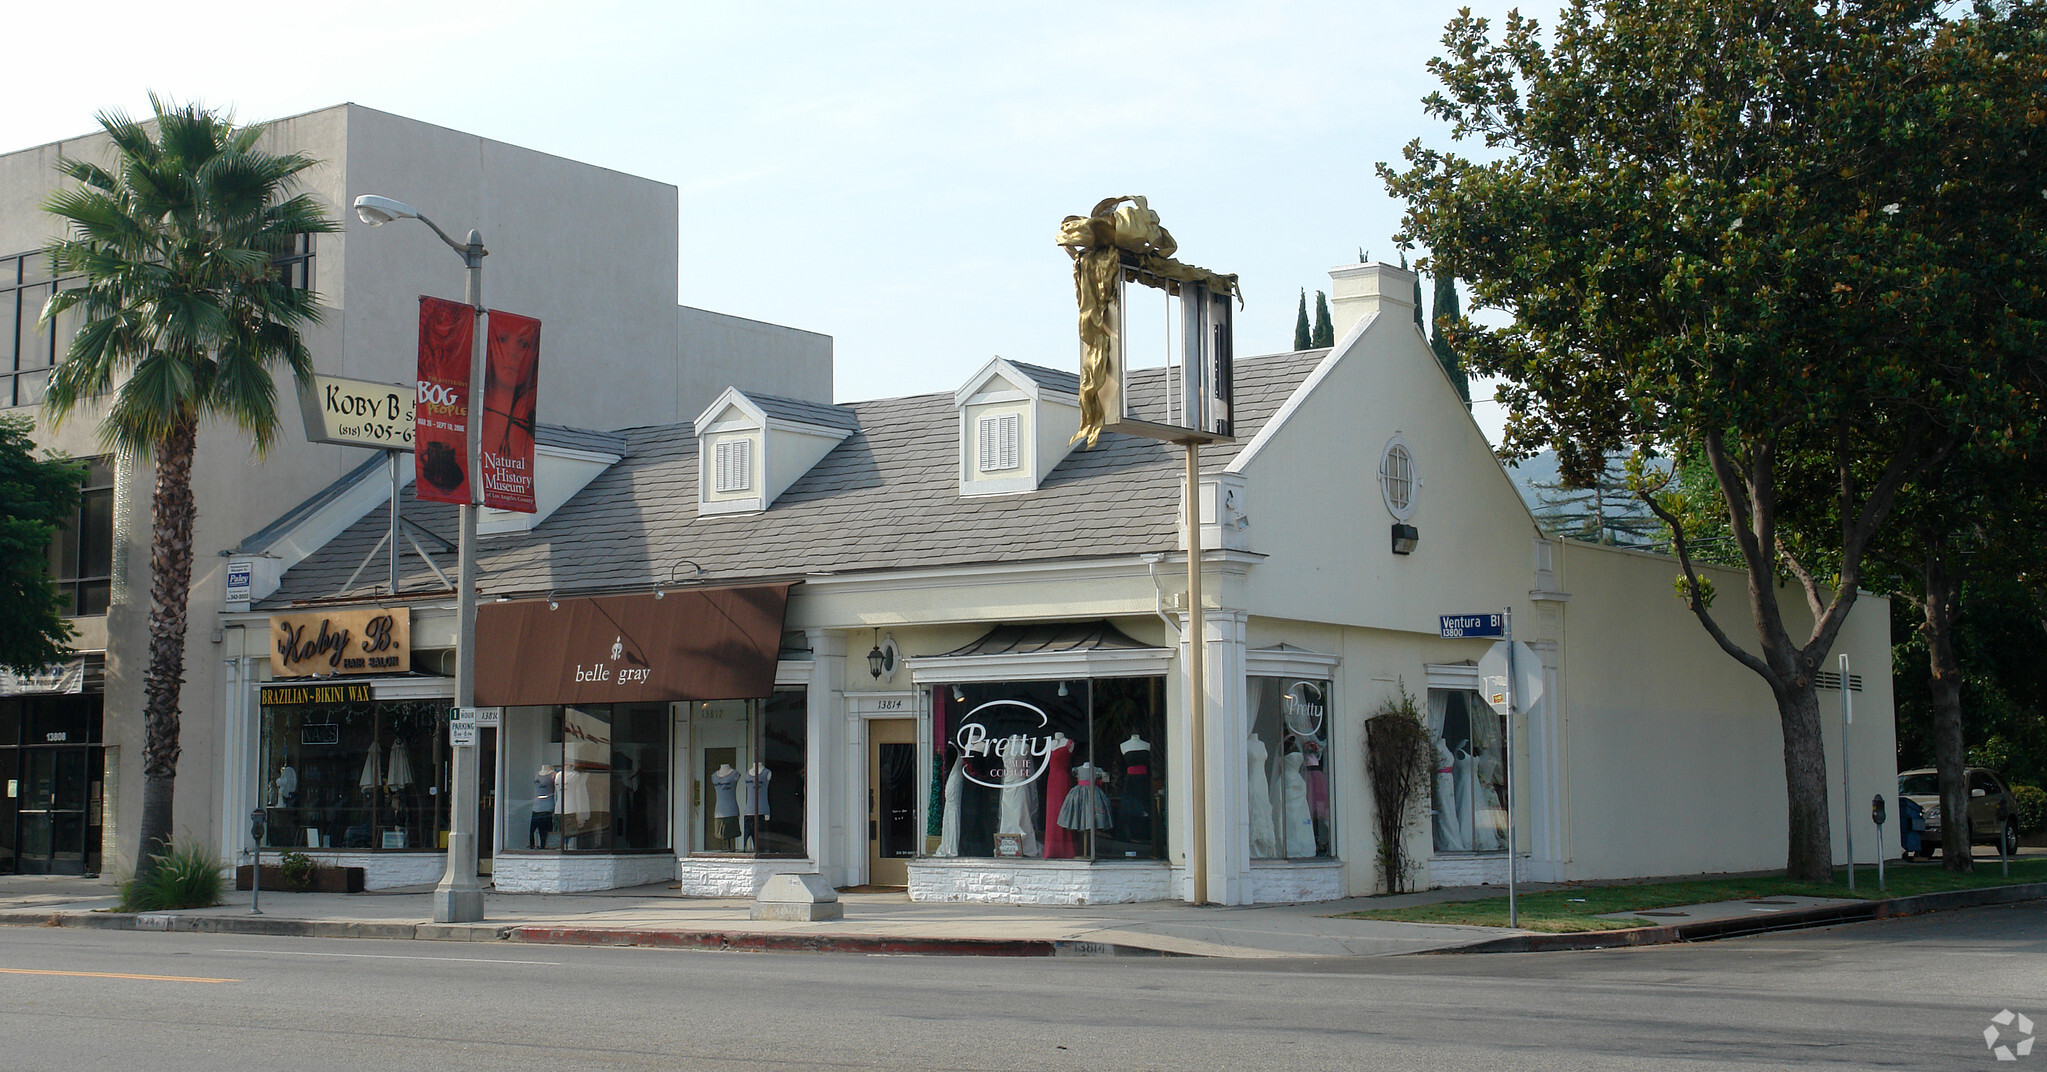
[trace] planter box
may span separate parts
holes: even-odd
[[[265,864],[262,868],[262,889],[267,892],[304,892],[363,893],[365,882],[365,869],[361,867],[344,867],[316,866],[311,873],[309,884],[301,891],[287,883],[281,866]],[[236,890],[251,890],[252,868],[249,864],[236,867]]]

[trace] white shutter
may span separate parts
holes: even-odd
[[[714,489],[721,493],[747,491],[751,486],[751,439],[733,439],[716,442],[714,450]]]
[[[980,472],[994,472],[1019,468],[1019,434],[1020,420],[1018,414],[1002,414],[979,418],[977,425],[977,449]]]

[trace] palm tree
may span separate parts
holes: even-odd
[[[78,274],[82,284],[51,297],[42,314],[44,325],[73,310],[82,322],[48,388],[44,406],[55,424],[86,402],[107,396],[99,434],[109,447],[154,460],[148,666],[144,678],[143,789],[136,877],[147,877],[171,841],[195,511],[190,478],[200,423],[221,420],[250,433],[260,455],[279,432],[272,364],[281,359],[303,385],[313,372],[300,329],[319,320],[318,296],[281,280],[272,264],[301,234],[338,230],[311,195],[292,193],[301,173],[318,162],[299,154],[273,155],[254,148],[263,131],[192,104],[176,106],[151,93],[155,130],[114,111],[97,116],[116,153],[111,168],[61,157],[58,171],[82,185],[51,194],[43,207],[68,221],[67,234],[44,248],[58,272]]]

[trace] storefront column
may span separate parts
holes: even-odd
[[[806,759],[809,783],[805,798],[807,851],[826,882],[838,888],[852,884],[854,863],[865,859],[864,827],[851,817],[864,818],[864,809],[852,809],[850,802],[854,787],[853,774],[864,760],[864,739],[849,740],[858,735],[857,720],[848,717],[844,693],[847,641],[842,633],[814,628],[806,633],[812,656],[811,676],[806,688],[809,737]]]
[[[247,657],[244,650],[246,627],[231,624],[224,629],[226,633],[222,699],[223,785],[219,797],[220,858],[231,867],[241,861],[242,852],[253,844],[250,815],[258,805],[252,788],[257,780],[260,746],[255,692],[256,660]]]
[[[1567,809],[1563,805],[1563,713],[1567,708],[1559,671],[1560,649],[1556,641],[1535,641],[1530,644],[1544,665],[1544,698],[1527,718],[1527,808],[1525,814],[1529,834],[1527,876],[1532,881],[1562,881],[1564,877],[1564,820]]]
[[[1183,693],[1176,705],[1174,746],[1180,759],[1168,765],[1171,771],[1186,771],[1188,776],[1175,779],[1172,794],[1176,815],[1185,816],[1192,805],[1191,776],[1202,776],[1205,785],[1207,890],[1211,902],[1230,905],[1247,903],[1250,862],[1248,781],[1244,745],[1249,731],[1245,684],[1247,611],[1208,609],[1204,610],[1205,734],[1205,769],[1197,773],[1186,760],[1188,743],[1185,728],[1186,699]],[[1187,618],[1182,615],[1178,679],[1184,690],[1187,659],[1186,638]],[[1192,875],[1183,868],[1180,878],[1180,897],[1191,901],[1193,888]],[[1175,840],[1185,846],[1192,824],[1178,821]]]

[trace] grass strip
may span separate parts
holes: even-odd
[[[1781,873],[1625,884],[1575,884],[1519,896],[1520,929],[1556,933],[1619,929],[1678,922],[1669,918],[1639,917],[1606,920],[1600,916],[1716,902],[1795,896],[1843,899],[1872,899],[2047,881],[2047,859],[2033,857],[2013,862],[2006,878],[1996,858],[1977,860],[1975,872],[1962,874],[1947,871],[1937,863],[1886,864],[1886,889],[1879,893],[1874,866],[1857,865],[1857,889],[1847,889],[1845,868],[1836,869],[1833,883],[1793,882]],[[1499,927],[1508,927],[1507,899],[1502,896],[1356,911],[1336,917]]]

